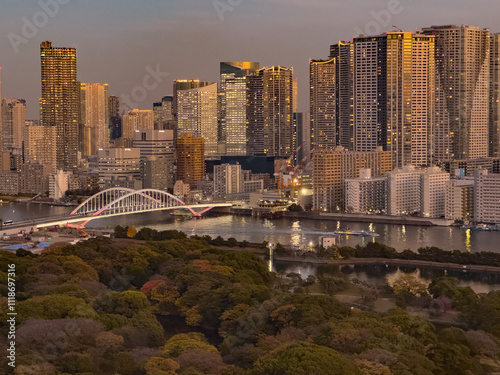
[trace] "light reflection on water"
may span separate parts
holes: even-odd
[[[273,271],[285,274],[292,272],[300,274],[304,280],[310,275],[316,276],[323,275],[328,275],[340,277],[348,276],[351,280],[355,278],[363,282],[373,285],[383,285],[387,283],[391,285],[401,276],[407,274],[413,275],[426,286],[434,279],[445,275],[444,270],[436,269],[421,269],[386,266],[361,265],[353,266],[321,265],[303,263],[303,264],[278,261],[274,261]],[[448,271],[446,275],[460,279],[460,286],[470,287],[477,293],[486,293],[500,289],[500,274],[474,273],[466,273],[459,271]]]
[[[94,221],[90,222],[86,227],[112,230],[117,225],[134,225],[139,228],[145,226],[161,230],[174,229],[183,231],[190,235],[196,234],[200,235],[221,236],[225,238],[233,237],[237,239],[260,243],[264,241],[279,243],[303,247],[308,245],[311,241],[315,244],[320,243],[322,237],[331,236],[333,231],[348,227],[352,230],[367,230],[376,232],[381,235],[374,240],[395,248],[399,251],[407,249],[416,250],[421,247],[434,246],[447,250],[456,250],[476,252],[483,251],[500,252],[500,232],[469,231],[454,227],[424,227],[366,223],[353,223],[334,221],[283,219],[273,221],[259,218],[236,216],[223,216],[211,218],[188,220],[175,219],[169,212],[156,212],[146,214],[130,215]],[[17,220],[58,215],[71,211],[72,207],[52,207],[47,205],[18,203],[0,204],[0,217],[4,220]],[[373,241],[371,237],[341,236],[336,243],[340,246],[354,246]]]
[[[113,229],[115,225],[134,225],[138,228],[145,226],[160,230],[175,229],[189,234],[208,235],[214,237],[221,236],[225,238],[233,237],[240,241],[245,240],[258,243],[265,241],[303,247],[307,246],[311,241],[315,244],[321,243],[321,238],[332,236],[333,231],[345,228],[355,231],[373,231],[379,233],[379,237],[340,236],[337,240],[337,246],[352,246],[361,245],[374,241],[382,243],[401,251],[408,249],[415,251],[421,247],[433,246],[447,250],[500,252],[500,232],[467,231],[456,227],[425,227],[370,223],[358,223],[331,221],[287,219],[271,220],[251,217],[227,216],[189,220],[174,220],[172,216],[165,212],[127,216],[90,222],[87,227]]]

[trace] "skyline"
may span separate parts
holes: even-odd
[[[500,4],[487,0],[473,3],[455,0],[453,9],[443,2],[400,0],[343,3],[318,0],[304,4],[300,2],[279,0],[249,2],[232,0],[205,2],[198,0],[160,2],[151,0],[137,5],[129,0],[123,1],[111,0],[105,4],[92,0],[82,2],[58,0],[58,6],[52,9],[52,15],[41,16],[42,8],[39,2],[28,4],[6,1],[2,5],[3,11],[0,16],[0,42],[2,74],[2,92],[4,97],[19,97],[27,100],[28,119],[37,119],[40,94],[39,44],[46,39],[52,41],[54,46],[75,46],[78,52],[78,81],[93,83],[109,83],[110,95],[129,95],[135,86],[140,86],[149,69],[159,69],[163,74],[155,89],[148,91],[147,97],[137,105],[138,109],[152,109],[152,103],[172,93],[173,79],[197,79],[209,81],[219,81],[219,62],[244,60],[260,62],[261,67],[279,65],[294,68],[294,75],[299,79],[299,112],[309,111],[309,59],[327,58],[330,45],[340,40],[349,40],[356,34],[355,30],[370,31],[391,31],[394,25],[406,32],[433,25],[466,24],[490,29],[492,33],[500,31],[493,18],[496,10],[500,10]],[[22,34],[23,18],[32,21],[37,14],[41,25],[34,35]],[[16,45],[12,42],[14,34],[25,39]],[[349,13],[349,17],[338,16],[338,12]],[[429,14],[427,3],[435,10]],[[380,23],[374,14],[381,14]],[[259,17],[258,28],[255,22],[255,17]],[[389,13],[388,20],[383,19]]]

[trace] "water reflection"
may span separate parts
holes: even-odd
[[[407,274],[415,276],[421,282],[427,285],[433,280],[439,277],[445,276],[445,271],[440,269],[435,269],[408,267],[399,267],[387,265],[328,265],[300,264],[275,261],[273,271],[275,272],[288,273],[292,272],[301,274],[304,279],[310,275],[317,276],[329,275],[335,277],[341,277],[346,276],[352,279],[356,279],[374,285],[384,285],[387,283],[392,286],[399,277]],[[475,273],[456,271],[448,271],[446,275],[460,279],[460,286],[469,286],[477,293],[487,293],[491,291],[500,290],[500,275],[496,274],[480,272]]]
[[[466,232],[466,241],[465,243],[467,252],[471,252],[471,229],[467,229]]]
[[[374,239],[352,236],[340,236],[337,240],[337,246],[349,246],[353,247],[374,240],[392,247],[399,251],[407,249],[415,251],[421,247],[437,247],[447,250],[476,251],[485,251],[500,252],[500,232],[466,231],[456,227],[424,227],[383,224],[356,223],[335,221],[284,219],[272,221],[265,219],[251,217],[225,216],[194,220],[179,220],[166,213],[154,213],[148,214],[132,215],[111,219],[105,219],[89,223],[88,227],[93,228],[112,229],[117,225],[134,225],[138,228],[146,226],[159,230],[176,229],[190,234],[207,235],[214,237],[221,236],[225,238],[233,237],[237,239],[260,243],[264,241],[304,247],[312,240],[315,244],[320,243],[321,237],[330,237],[335,230],[347,227],[354,231],[369,230],[376,232],[381,236]]]

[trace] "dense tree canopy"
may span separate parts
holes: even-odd
[[[93,239],[70,246],[55,246],[37,257],[25,252],[14,254],[0,251],[0,303],[2,315],[0,335],[7,337],[7,264],[16,264],[17,368],[10,373],[23,374],[187,375],[192,374],[237,375],[309,375],[334,374],[403,375],[480,374],[497,371],[500,358],[500,291],[478,295],[452,278],[439,278],[427,286],[404,274],[390,289],[393,296],[410,295],[414,298],[439,301],[447,299],[459,318],[458,327],[442,324],[436,325],[403,309],[393,309],[384,314],[361,310],[343,303],[334,297],[336,293],[354,287],[361,288],[359,283],[337,276],[323,274],[303,280],[298,274],[270,274],[264,261],[252,253],[237,249],[243,245],[237,241],[196,237],[189,239],[184,234],[174,231],[158,232],[145,227],[136,233],[133,240],[126,239],[129,228],[117,228],[116,233],[121,240]],[[341,248],[324,252],[329,256],[356,256],[364,254],[361,248]],[[444,253],[435,249],[421,249],[420,254],[458,259],[473,259],[457,253]],[[396,257],[392,250],[377,244],[369,244],[375,256]],[[0,361],[2,369],[8,369],[5,356]],[[221,250],[212,246],[230,246],[232,251]]]

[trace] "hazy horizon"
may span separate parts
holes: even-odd
[[[165,1],[153,0],[135,1],[59,0],[57,7],[52,6],[44,10],[41,3],[54,4],[55,0],[29,3],[9,0],[2,0],[0,18],[0,65],[2,69],[2,96],[27,99],[28,119],[38,119],[38,100],[40,96],[40,65],[39,46],[42,41],[50,40],[55,47],[72,46],[77,47],[78,65],[78,79],[82,82],[108,82],[110,95],[130,95],[134,87],[143,87],[143,80],[150,69],[162,72],[155,89],[147,90],[147,97],[136,106],[142,109],[152,109],[152,103],[172,93],[172,80],[177,79],[201,79],[219,81],[219,62],[243,60],[260,62],[261,66],[281,65],[294,68],[294,75],[299,79],[299,111],[307,111],[309,107],[308,60],[328,58],[329,46],[340,40],[349,40],[360,31],[372,34],[372,30],[388,31],[397,28],[406,31],[433,25],[464,24],[487,28],[492,32],[500,31],[495,17],[500,8],[500,2],[491,0],[468,1],[392,0],[357,0],[346,2],[323,0],[300,1],[296,0],[219,0],[213,1],[189,0]],[[35,24],[35,28],[22,30],[27,21]]]

